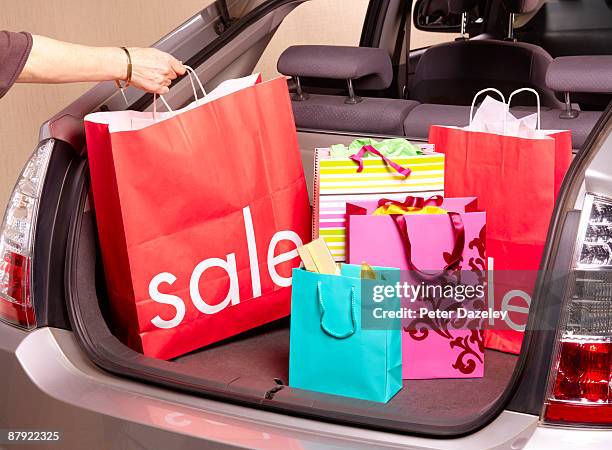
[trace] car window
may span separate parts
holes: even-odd
[[[336,45],[349,45],[358,46],[367,9],[369,0],[311,0],[300,5],[286,17],[272,38],[260,59],[254,71],[261,72],[264,79],[269,79],[278,75],[276,68],[278,58],[283,51],[291,45],[309,44]]]
[[[515,33],[520,40],[541,46],[554,57],[562,56],[612,54],[612,0],[576,0],[568,1],[546,0],[536,12],[515,19]]]

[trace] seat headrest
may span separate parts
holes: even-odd
[[[393,73],[391,59],[385,50],[377,48],[341,46],[311,45],[290,46],[280,55],[277,65],[278,72],[284,75],[316,78],[354,80],[355,88],[375,90],[389,88],[393,78]]]
[[[533,12],[540,4],[540,0],[502,0],[503,3],[508,11],[508,12],[520,14]]]
[[[448,9],[450,13],[457,14],[461,14],[465,12],[468,12],[473,9],[476,4],[478,4],[478,0],[448,0]]]
[[[548,88],[558,92],[583,93],[612,93],[612,55],[595,55],[591,56],[571,56],[555,58],[550,64],[547,70],[546,77],[546,84]]]

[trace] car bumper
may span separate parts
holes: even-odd
[[[278,414],[205,399],[113,376],[92,364],[81,351],[71,332],[49,328],[25,332],[0,323],[0,397],[6,400],[0,406],[0,429],[34,429],[61,432],[61,443],[37,444],[35,448],[94,449],[214,448],[311,449],[346,449],[385,448],[450,450],[455,449],[550,449],[554,442],[555,450],[608,449],[612,440],[612,432],[597,430],[592,431],[538,426],[538,417],[506,411],[486,427],[468,436],[455,439],[435,439],[407,436],[326,423]]]

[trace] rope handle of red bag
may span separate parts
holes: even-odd
[[[202,83],[194,69],[190,66],[184,65],[189,78],[193,91],[194,101],[200,100],[199,99],[196,87],[196,83],[202,93],[203,97],[202,98],[206,97],[207,93]],[[157,121],[157,95],[159,94],[154,94],[153,105],[153,119]],[[159,97],[164,105],[168,112],[173,112],[173,109],[169,105],[163,95],[160,94]]]

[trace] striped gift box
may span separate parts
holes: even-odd
[[[412,157],[392,160],[403,167],[409,167],[412,171],[408,177],[404,177],[388,166],[380,158],[364,158],[364,169],[361,173],[356,172],[357,164],[348,158],[330,159],[328,149],[315,149],[314,180],[314,190],[313,239],[323,237],[330,249],[335,261],[345,261],[346,220],[346,203],[365,200],[376,200],[383,197],[402,201],[407,195],[427,197],[438,194],[443,195],[444,183],[444,155],[433,151],[433,146],[425,144],[419,146],[426,154]]]

